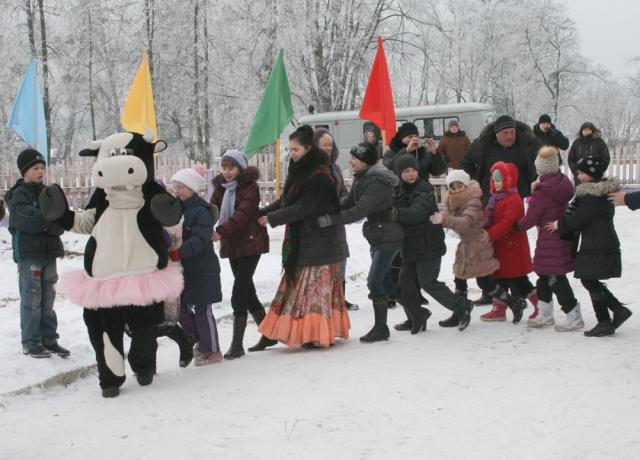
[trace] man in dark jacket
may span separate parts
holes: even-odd
[[[529,196],[531,191],[530,187],[536,176],[534,162],[538,151],[541,146],[540,142],[533,134],[530,128],[525,124],[515,120],[507,115],[503,115],[485,127],[477,141],[477,145],[470,148],[478,155],[476,177],[483,191],[483,203],[487,203],[490,196],[490,168],[498,162],[514,163],[518,170],[518,191],[522,197]]]
[[[45,164],[43,156],[34,149],[26,149],[19,155],[17,163],[22,176],[8,192],[5,197],[9,210],[9,230],[12,235],[13,257],[18,267],[20,297],[22,346],[24,354],[37,358],[51,357],[51,352],[67,358],[71,353],[58,344],[57,317],[54,310],[55,284],[58,279],[56,259],[65,255],[60,235],[65,231],[60,225],[45,219],[39,206],[38,197],[44,188]]]
[[[533,126],[533,133],[543,146],[553,146],[561,150],[567,150],[569,147],[569,142],[568,138],[564,136],[562,132],[555,127],[552,123],[549,115],[544,114],[539,117],[538,124]]]
[[[616,206],[626,205],[629,209],[634,210],[640,209],[640,191],[632,192],[619,191],[619,192],[610,193],[608,196],[609,201]]]
[[[416,125],[410,122],[406,122],[398,128],[397,132],[390,142],[389,147],[383,158],[383,165],[394,172],[394,161],[406,154],[411,154],[415,156],[418,161],[420,178],[428,181],[431,176],[437,176],[447,173],[447,163],[442,153],[438,151],[433,139],[420,139],[418,133],[418,129]]]
[[[375,315],[375,325],[360,341],[366,343],[387,340],[390,334],[387,324],[387,313],[388,305],[386,299],[387,293],[393,288],[389,273],[389,265],[402,245],[403,233],[401,228],[392,218],[393,187],[397,184],[398,180],[396,176],[382,165],[378,163],[376,148],[371,143],[361,143],[351,149],[350,163],[354,173],[354,182],[349,194],[342,204],[342,211],[338,214],[318,217],[318,226],[324,227],[354,223],[366,217],[367,221],[363,224],[363,234],[370,244],[372,259],[367,281],[369,297],[372,301]]]

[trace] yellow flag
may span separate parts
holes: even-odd
[[[147,50],[144,50],[141,64],[136,74],[123,109],[120,121],[124,129],[144,135],[148,127],[153,133],[155,142],[157,139],[157,128],[151,77],[148,64]]]

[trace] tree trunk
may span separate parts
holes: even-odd
[[[88,34],[89,46],[88,78],[89,94],[89,105],[90,117],[92,132],[92,139],[95,140],[97,139],[96,123],[95,116],[95,106],[94,99],[95,97],[93,83],[93,43],[92,34]],[[88,30],[93,30],[92,23],[91,10],[89,9],[87,10],[88,16]]]
[[[35,15],[33,7],[31,0],[25,0],[25,6],[24,6],[27,18],[28,36],[30,46],[31,54],[33,58],[37,58],[37,53],[35,41],[35,32],[34,15]]]
[[[204,144],[206,151],[207,164],[208,164],[211,156],[211,137],[209,97],[209,51],[208,28],[208,0],[205,0],[203,12],[203,43],[204,47],[203,84],[202,93],[204,100],[204,110],[203,114],[204,122]]]
[[[48,47],[46,33],[46,28],[43,4],[45,0],[38,0],[38,6],[40,22],[41,38],[42,65],[43,73],[43,89],[44,109],[45,115],[47,144],[50,152],[51,150],[51,124],[50,115],[51,111],[49,95],[48,72]],[[41,152],[47,156],[49,152]]]
[[[193,106],[192,110],[194,122],[196,129],[197,158],[192,159],[197,159],[201,156],[204,149],[203,138],[203,130],[201,116],[200,84],[199,83],[199,64],[198,47],[199,35],[198,31],[199,27],[199,0],[195,0],[194,3],[193,30],[193,71],[194,75],[193,94]]]
[[[147,42],[148,56],[149,68],[152,82],[152,86],[155,82],[154,77],[153,45],[154,41],[155,9],[155,0],[145,0],[144,9],[145,14],[146,36]]]

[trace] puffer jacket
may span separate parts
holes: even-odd
[[[492,242],[482,242],[479,238],[482,233],[486,220],[483,212],[482,199],[482,191],[477,181],[472,180],[466,188],[459,192],[453,194],[449,192],[445,197],[445,206],[443,216],[442,226],[453,230],[459,235],[460,241],[457,247],[453,267],[453,272],[456,277],[466,279],[491,275],[499,268],[499,263],[495,255]]]
[[[33,183],[19,179],[10,190],[6,193],[5,198],[9,212],[9,230],[12,235],[13,257],[16,262],[32,259],[41,260],[50,260],[64,256],[64,250],[60,235],[64,234],[64,229],[59,223],[46,221],[39,206],[38,198],[45,185]]]

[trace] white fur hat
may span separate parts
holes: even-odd
[[[454,182],[460,182],[467,186],[469,185],[470,181],[470,176],[463,170],[459,169],[455,169],[450,171],[445,180],[448,188]]]
[[[178,171],[171,177],[171,182],[177,182],[183,184],[195,192],[195,193],[199,193],[199,191],[205,187],[205,180],[203,176],[198,173],[195,169],[191,168],[186,168]]]

